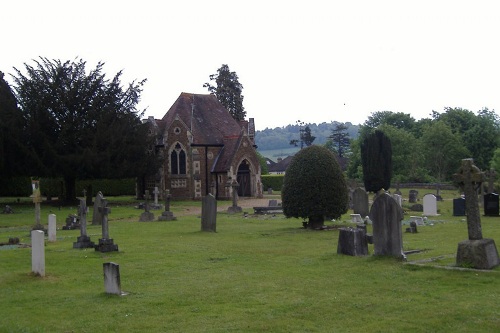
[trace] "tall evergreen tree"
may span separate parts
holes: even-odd
[[[215,86],[209,83],[211,82],[204,83],[203,87],[207,88],[210,93],[215,95],[221,103],[229,112],[235,120],[244,120],[246,116],[246,111],[244,110],[243,103],[244,96],[242,94],[243,86],[240,82],[236,72],[231,72],[227,64],[223,64],[217,71],[217,73],[209,76],[210,81],[215,81]]]
[[[392,170],[392,149],[391,142],[387,136],[380,130],[375,130],[374,132],[366,136],[361,145],[361,156],[363,172],[363,179],[366,191],[373,192],[377,192],[382,189],[388,190],[391,184]]]
[[[334,148],[339,158],[345,157],[346,153],[348,153],[350,146],[350,142],[349,133],[345,131],[347,130],[347,125],[338,123],[332,131],[332,135],[328,138],[331,139]]]
[[[30,166],[32,175],[53,177],[63,177],[65,184],[65,201],[70,202],[76,198],[75,187],[76,179],[113,178],[140,176],[147,173],[154,174],[157,170],[156,157],[147,149],[154,146],[154,138],[149,135],[149,125],[141,123],[142,114],[136,108],[145,80],[130,83],[126,89],[122,87],[120,79],[122,72],[118,72],[111,80],[106,79],[102,72],[104,63],[100,63],[87,74],[86,69],[86,62],[82,60],[63,62],[40,57],[34,66],[25,64],[25,74],[15,68],[15,91],[26,125],[25,144],[31,151],[34,157]]]

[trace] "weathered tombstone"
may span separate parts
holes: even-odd
[[[424,225],[424,221],[422,217],[420,216],[410,216],[410,221],[409,219],[410,224],[413,222],[415,222],[416,225],[420,225],[420,226]]]
[[[269,187],[267,191],[269,195],[272,195],[273,194],[273,190],[272,187]]]
[[[484,215],[487,216],[499,216],[499,198],[498,194],[494,193],[489,193],[485,195],[484,196]]]
[[[51,242],[55,242],[56,240],[56,215],[54,214],[49,214],[48,219],[48,241]]]
[[[8,205],[6,205],[3,211],[3,214],[10,214],[14,213],[14,212],[10,206]]]
[[[270,200],[269,199],[268,206],[271,207],[277,207],[278,205],[278,200],[274,199]]]
[[[416,190],[410,190],[409,193],[409,203],[416,203],[418,199],[418,191]]]
[[[354,256],[363,256],[368,254],[368,243],[366,237],[366,226],[358,226],[358,228],[352,228],[348,227],[339,229],[339,237],[337,249],[337,254],[342,254]]]
[[[210,194],[202,198],[202,205],[201,228],[202,231],[207,231],[216,232],[216,222],[217,206],[217,202],[214,196]]]
[[[353,191],[353,213],[356,214],[361,214],[359,215],[364,216],[368,215],[369,211],[369,207],[368,194],[363,188],[359,187]]]
[[[402,207],[402,196],[398,194],[393,194],[392,196],[396,202],[397,202],[400,207]]]
[[[400,190],[400,182],[398,181],[396,185],[396,189],[394,193],[401,196],[402,194]]]
[[[428,216],[436,216],[438,215],[437,210],[437,203],[436,196],[433,194],[425,194],[423,198],[423,215]]]
[[[32,230],[41,230],[45,232],[45,230],[42,224],[41,223],[41,216],[40,218],[41,212],[41,204],[42,200],[39,182],[38,180],[32,180],[32,188],[33,196],[32,194],[33,202],[35,205],[35,224],[32,228]]]
[[[409,233],[417,233],[417,223],[415,221],[411,221],[413,222],[410,222],[410,227],[408,228],[406,228],[406,232]]]
[[[363,224],[364,222],[360,214],[350,214],[351,220],[351,222],[360,224],[359,223]]]
[[[154,209],[160,209],[161,207],[161,206],[158,202],[158,196],[160,192],[159,193],[158,187],[155,187],[153,191],[154,197],[154,203],[153,203],[151,208]]]
[[[239,185],[235,178],[231,183],[232,193],[232,206],[228,208],[227,212],[231,214],[238,213],[242,212],[242,208],[237,205],[238,197],[238,189]]]
[[[108,219],[108,215],[111,211],[109,207],[107,207],[107,199],[102,198],[101,202],[101,206],[99,208],[99,212],[102,216],[102,237],[97,245],[95,245],[95,251],[106,252],[118,251],[118,245],[114,244],[113,239],[109,239]]]
[[[401,222],[403,218],[403,213],[402,209],[392,197],[386,193],[380,193],[375,199],[370,211],[369,217],[373,222],[373,233],[374,255],[379,255],[392,256],[403,259],[406,258],[403,251],[402,244],[402,231]]]
[[[45,235],[43,230],[32,230],[31,232],[32,268],[32,272],[37,275],[41,276],[45,276],[45,256],[44,239]]]
[[[92,242],[87,234],[87,222],[86,217],[87,213],[86,198],[86,190],[83,190],[84,198],[80,200],[79,212],[80,228],[80,235],[77,239],[77,242],[73,242],[73,248],[94,248],[95,246],[94,242]]]
[[[410,207],[411,212],[412,211],[419,212],[423,212],[423,205],[421,204],[415,204]]]
[[[469,266],[478,269],[490,269],[500,264],[497,248],[493,239],[483,239],[480,218],[479,207],[475,187],[480,186],[484,179],[484,175],[473,163],[473,159],[463,159],[458,173],[454,175],[455,179],[463,189],[465,196],[468,233],[469,239],[458,243],[456,262],[458,266]]]
[[[169,190],[165,190],[164,192],[165,204],[165,209],[161,216],[158,217],[158,220],[161,221],[172,221],[178,219],[174,216],[173,212],[170,211],[170,207],[171,195]]]
[[[101,191],[99,191],[96,195],[94,203],[93,214],[92,221],[92,225],[101,225],[102,223],[103,216],[99,209],[102,205],[103,195]]]
[[[457,198],[453,199],[453,216],[465,216],[465,199],[461,197],[462,198]]]
[[[121,286],[119,267],[119,265],[112,262],[103,263],[104,280],[105,290],[106,293],[111,294],[122,295]]]
[[[149,192],[147,189],[145,192],[144,198],[145,196],[145,203],[144,207],[145,211],[142,213],[141,213],[139,221],[141,222],[145,222],[154,221],[155,218],[153,213],[149,211],[149,201],[150,197]]]

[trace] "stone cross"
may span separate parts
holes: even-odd
[[[149,201],[148,201],[150,198],[149,190],[146,190],[145,193],[144,197],[145,199],[145,205],[144,203],[145,212],[149,212]]]
[[[237,206],[238,190],[239,185],[235,178],[231,184],[232,190],[232,203],[233,207],[235,207]]]
[[[87,234],[87,226],[86,228],[87,222],[86,218],[87,214],[86,200],[85,193],[86,192],[84,189],[84,197],[80,199],[79,214],[80,226],[81,236],[86,236]]]
[[[105,239],[109,239],[108,217],[109,212],[110,214],[110,209],[107,205],[107,199],[102,198],[101,202],[101,206],[99,207],[99,211],[102,215],[102,238]]]
[[[158,196],[159,192],[158,187],[155,187],[153,192],[154,196],[154,203],[155,207],[158,206]]]
[[[484,175],[473,163],[473,159],[463,159],[461,166],[457,174],[453,176],[463,190],[465,197],[466,210],[469,240],[479,240],[483,238],[480,220],[480,214],[478,202],[476,194],[476,189],[481,186],[481,184],[484,180]]]
[[[494,169],[490,169],[490,170],[485,172],[485,175],[488,179],[488,193],[493,193],[494,191],[494,182],[496,177],[496,173]]]

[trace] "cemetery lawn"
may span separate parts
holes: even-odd
[[[201,232],[200,202],[172,202],[172,210],[179,220],[168,222],[137,222],[142,211],[134,208],[137,203],[127,198],[110,198],[109,235],[119,247],[119,252],[102,253],[89,249],[72,249],[80,230],[61,230],[67,216],[76,213],[76,207],[61,209],[42,204],[42,223],[46,226],[49,212],[57,215],[57,242],[45,242],[46,277],[34,276],[31,272],[31,247],[0,246],[0,332],[496,332],[500,331],[500,267],[488,271],[453,269],[458,242],[467,239],[467,226],[464,217],[452,216],[452,198],[457,196],[456,191],[440,191],[445,201],[438,202],[439,216],[428,219],[432,225],[419,226],[417,234],[403,233],[404,250],[422,250],[409,256],[406,263],[387,257],[337,255],[338,226],[351,226],[349,212],[339,221],[326,222],[331,230],[313,231],[303,229],[300,220],[286,219],[282,216],[229,215],[221,210],[217,217],[217,233]],[[7,242],[9,237],[18,237],[22,243],[30,245],[30,228],[34,223],[34,206],[27,201],[13,206],[15,214],[0,214],[0,242]],[[109,295],[104,292],[103,267],[105,261],[120,264],[121,287],[126,296]],[[498,249],[500,242],[500,217],[482,217],[483,237],[495,239]],[[96,244],[101,234],[101,226],[89,225],[86,232]],[[405,220],[422,213],[410,212],[404,216]],[[13,198],[1,198],[2,208]],[[403,191],[403,197],[407,199],[409,193]],[[253,209],[243,208],[251,214]],[[161,211],[153,211],[157,217]]]

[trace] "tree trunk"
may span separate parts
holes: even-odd
[[[309,217],[308,226],[307,224],[308,229],[322,229],[322,228],[324,225],[324,217],[322,216],[311,216]]]

